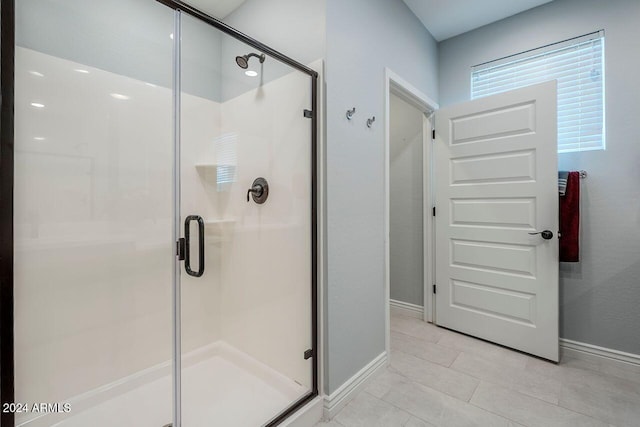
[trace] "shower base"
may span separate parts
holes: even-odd
[[[186,427],[255,427],[263,424],[307,393],[308,389],[289,379],[278,372],[223,342],[217,342],[192,352],[183,358],[182,381],[182,424]],[[51,414],[28,420],[18,421],[18,427],[111,427],[115,425],[126,427],[162,427],[172,422],[172,380],[170,374],[170,364],[166,363],[70,400],[72,411],[69,415]]]

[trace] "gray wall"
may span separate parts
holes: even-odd
[[[326,5],[324,0],[248,0],[222,20],[233,27],[305,65],[325,57],[325,19]],[[230,37],[224,37],[222,41],[222,65],[224,80],[222,87],[222,99],[227,100],[267,82],[292,72],[292,68],[268,57],[260,69],[260,77],[254,78],[246,77],[235,64],[235,57],[255,50]],[[250,63],[251,67],[258,63],[257,58],[251,58]]]
[[[605,29],[606,91],[606,151],[593,151],[559,155],[559,168],[563,170],[586,170],[590,176],[581,184],[581,262],[577,264],[562,263],[560,268],[561,336],[573,340],[633,353],[640,354],[638,327],[640,323],[640,178],[640,139],[637,125],[640,114],[640,86],[637,81],[637,71],[640,67],[640,2],[636,0],[558,0],[496,23],[445,41],[439,45],[440,71],[440,107],[470,99],[470,66],[601,29]]]
[[[156,2],[145,0],[111,0],[107,2],[79,0],[54,1],[50,0],[21,0],[16,2],[16,44],[20,46],[108,71],[167,87],[171,87],[172,67],[172,40],[168,37],[173,31],[173,10]]]
[[[173,10],[152,0],[110,0],[105,2],[81,0],[67,0],[63,2],[48,0],[21,0],[16,3],[16,37],[17,45],[165,87],[172,87],[172,41],[169,36],[173,31]],[[272,59],[266,60],[259,77],[249,78],[235,63],[234,57],[254,50],[243,43],[196,19],[184,14],[182,21],[182,91],[219,102],[223,102],[291,72],[292,68]],[[325,2],[309,0],[249,0],[224,19],[226,23],[305,64],[324,57],[325,43]],[[250,65],[258,63],[254,57]]]
[[[147,0],[113,0],[105,1],[67,0],[63,2],[48,0],[21,0],[16,3],[16,45],[164,87],[173,87],[173,41],[170,37],[174,29],[174,11],[158,2]],[[182,91],[217,101],[221,99],[221,83],[220,62],[222,33],[215,29],[188,16],[183,16],[182,71]]]
[[[325,324],[326,332],[325,354],[328,368],[325,372],[325,392],[331,393],[385,350],[384,238],[384,68],[388,67],[434,100],[438,100],[437,75],[437,43],[401,0],[327,0],[326,110],[327,218],[327,275]],[[355,106],[358,110],[352,122],[345,119],[345,111]],[[366,128],[365,119],[376,115],[376,121],[371,129]]]
[[[223,76],[221,64],[222,41],[231,38],[211,26],[184,13],[181,17],[181,32],[182,36],[181,51],[181,91],[222,103],[222,82],[227,80],[228,76]]]
[[[326,5],[324,0],[247,0],[237,9],[223,19],[225,23],[258,40],[304,64],[310,63],[325,56],[325,21]]]
[[[424,304],[424,280],[423,211],[423,116],[422,112],[396,95],[390,97],[390,295],[391,299],[421,306]]]

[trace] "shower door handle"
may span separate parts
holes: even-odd
[[[205,255],[204,232],[204,222],[201,216],[195,215],[190,215],[185,220],[185,246],[184,250],[185,270],[190,276],[196,277],[200,277],[203,275],[205,266]],[[192,271],[190,261],[191,261],[190,252],[190,222],[194,220],[198,222],[198,235],[199,257],[198,271]]]

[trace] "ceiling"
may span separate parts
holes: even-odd
[[[497,21],[551,1],[553,0],[403,0],[434,37],[438,42]],[[204,12],[219,19],[223,19],[247,0],[187,0],[187,3]]]
[[[216,18],[221,19],[228,15],[247,0],[187,0],[186,3]]]
[[[551,0],[428,0],[403,0],[420,20],[438,42],[497,21],[551,1]]]

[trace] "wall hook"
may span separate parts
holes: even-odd
[[[346,114],[346,118],[350,121],[355,113],[356,109],[354,106],[351,110],[347,110]]]
[[[371,127],[373,123],[374,121],[375,123],[375,116],[370,117],[372,118],[367,119],[367,127],[371,128]]]

